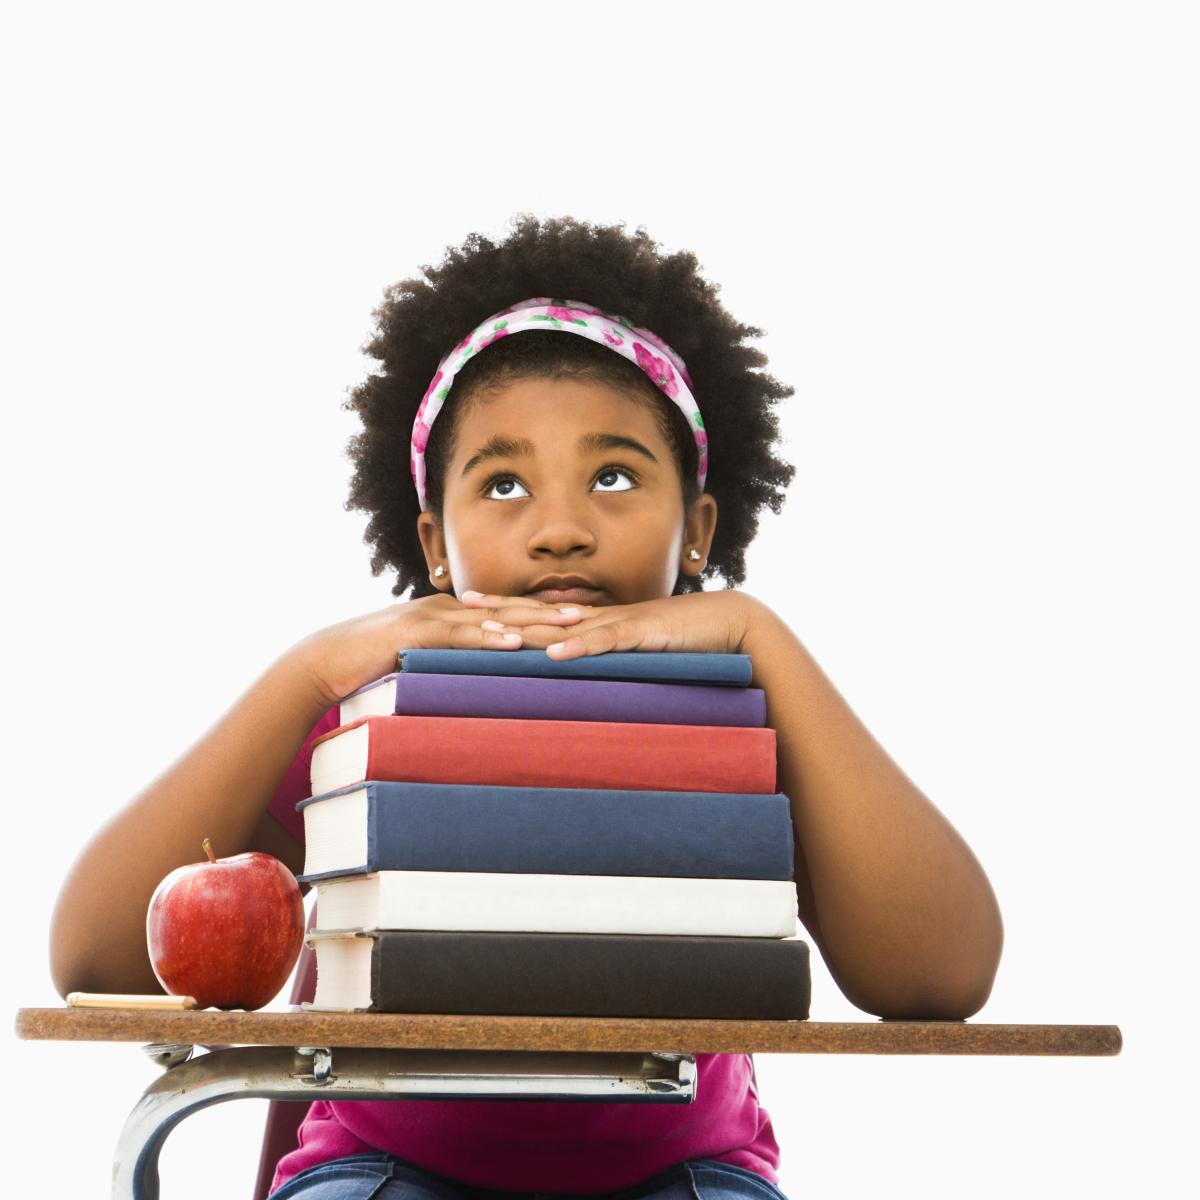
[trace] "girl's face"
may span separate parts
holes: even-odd
[[[653,410],[605,384],[580,380],[521,379],[471,401],[461,417],[444,485],[442,528],[430,512],[418,516],[418,529],[433,582],[460,595],[464,590],[592,605],[627,604],[669,596],[680,571],[697,574],[708,554],[716,522],[716,501],[704,494],[685,515],[678,466]],[[571,596],[538,593],[546,589],[568,590],[578,587],[586,590]],[[447,564],[448,576],[440,580],[432,577],[436,564]],[[702,556],[698,562],[684,557],[693,545]]]

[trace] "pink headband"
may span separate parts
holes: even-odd
[[[421,402],[413,425],[410,465],[422,512],[427,510],[425,451],[433,424],[461,367],[473,356],[502,337],[529,330],[561,331],[577,334],[613,350],[638,366],[667,397],[681,409],[693,433],[699,454],[697,477],[701,492],[705,486],[708,462],[707,437],[700,412],[691,391],[691,381],[682,358],[650,330],[635,327],[623,317],[607,314],[585,303],[539,297],[521,302],[486,319],[444,356]]]

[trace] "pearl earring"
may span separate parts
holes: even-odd
[[[690,548],[688,552],[687,558],[692,561],[699,561],[702,557],[698,551],[694,548]]]
[[[435,568],[433,573],[435,577],[443,577],[446,573],[446,569],[444,565],[438,564]]]

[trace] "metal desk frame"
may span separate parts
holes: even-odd
[[[351,1100],[489,1099],[690,1104],[696,1097],[696,1053],[817,1053],[1055,1055],[1115,1055],[1121,1050],[1121,1032],[1116,1026],[974,1025],[964,1022],[693,1021],[605,1018],[511,1017],[384,1014],[170,1012],[88,1009],[21,1009],[16,1016],[18,1037],[52,1040],[139,1041],[165,1072],[145,1090],[123,1127],[114,1164],[113,1200],[159,1200],[158,1156],[170,1131],[190,1114],[217,1103],[242,1098],[309,1101],[320,1098]],[[664,1046],[659,1052],[644,1052],[644,1045]],[[195,1046],[214,1048],[195,1057]]]

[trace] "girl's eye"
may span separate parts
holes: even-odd
[[[504,500],[526,498],[529,494],[522,484],[513,476],[498,475],[489,480],[483,489],[485,498],[495,500]],[[631,490],[636,484],[631,472],[624,468],[609,467],[602,470],[595,479],[596,490],[603,492],[620,492]]]
[[[631,490],[634,485],[632,474],[624,469],[615,467],[608,467],[601,471],[596,480],[598,491],[615,492]],[[626,481],[627,486],[608,486],[611,484],[620,482],[622,478]]]
[[[488,482],[484,493],[486,498],[497,500],[503,500],[517,498],[522,498],[521,494],[512,489],[522,489],[526,497],[528,494],[517,480],[510,476],[497,476]],[[500,493],[494,495],[494,491]]]

